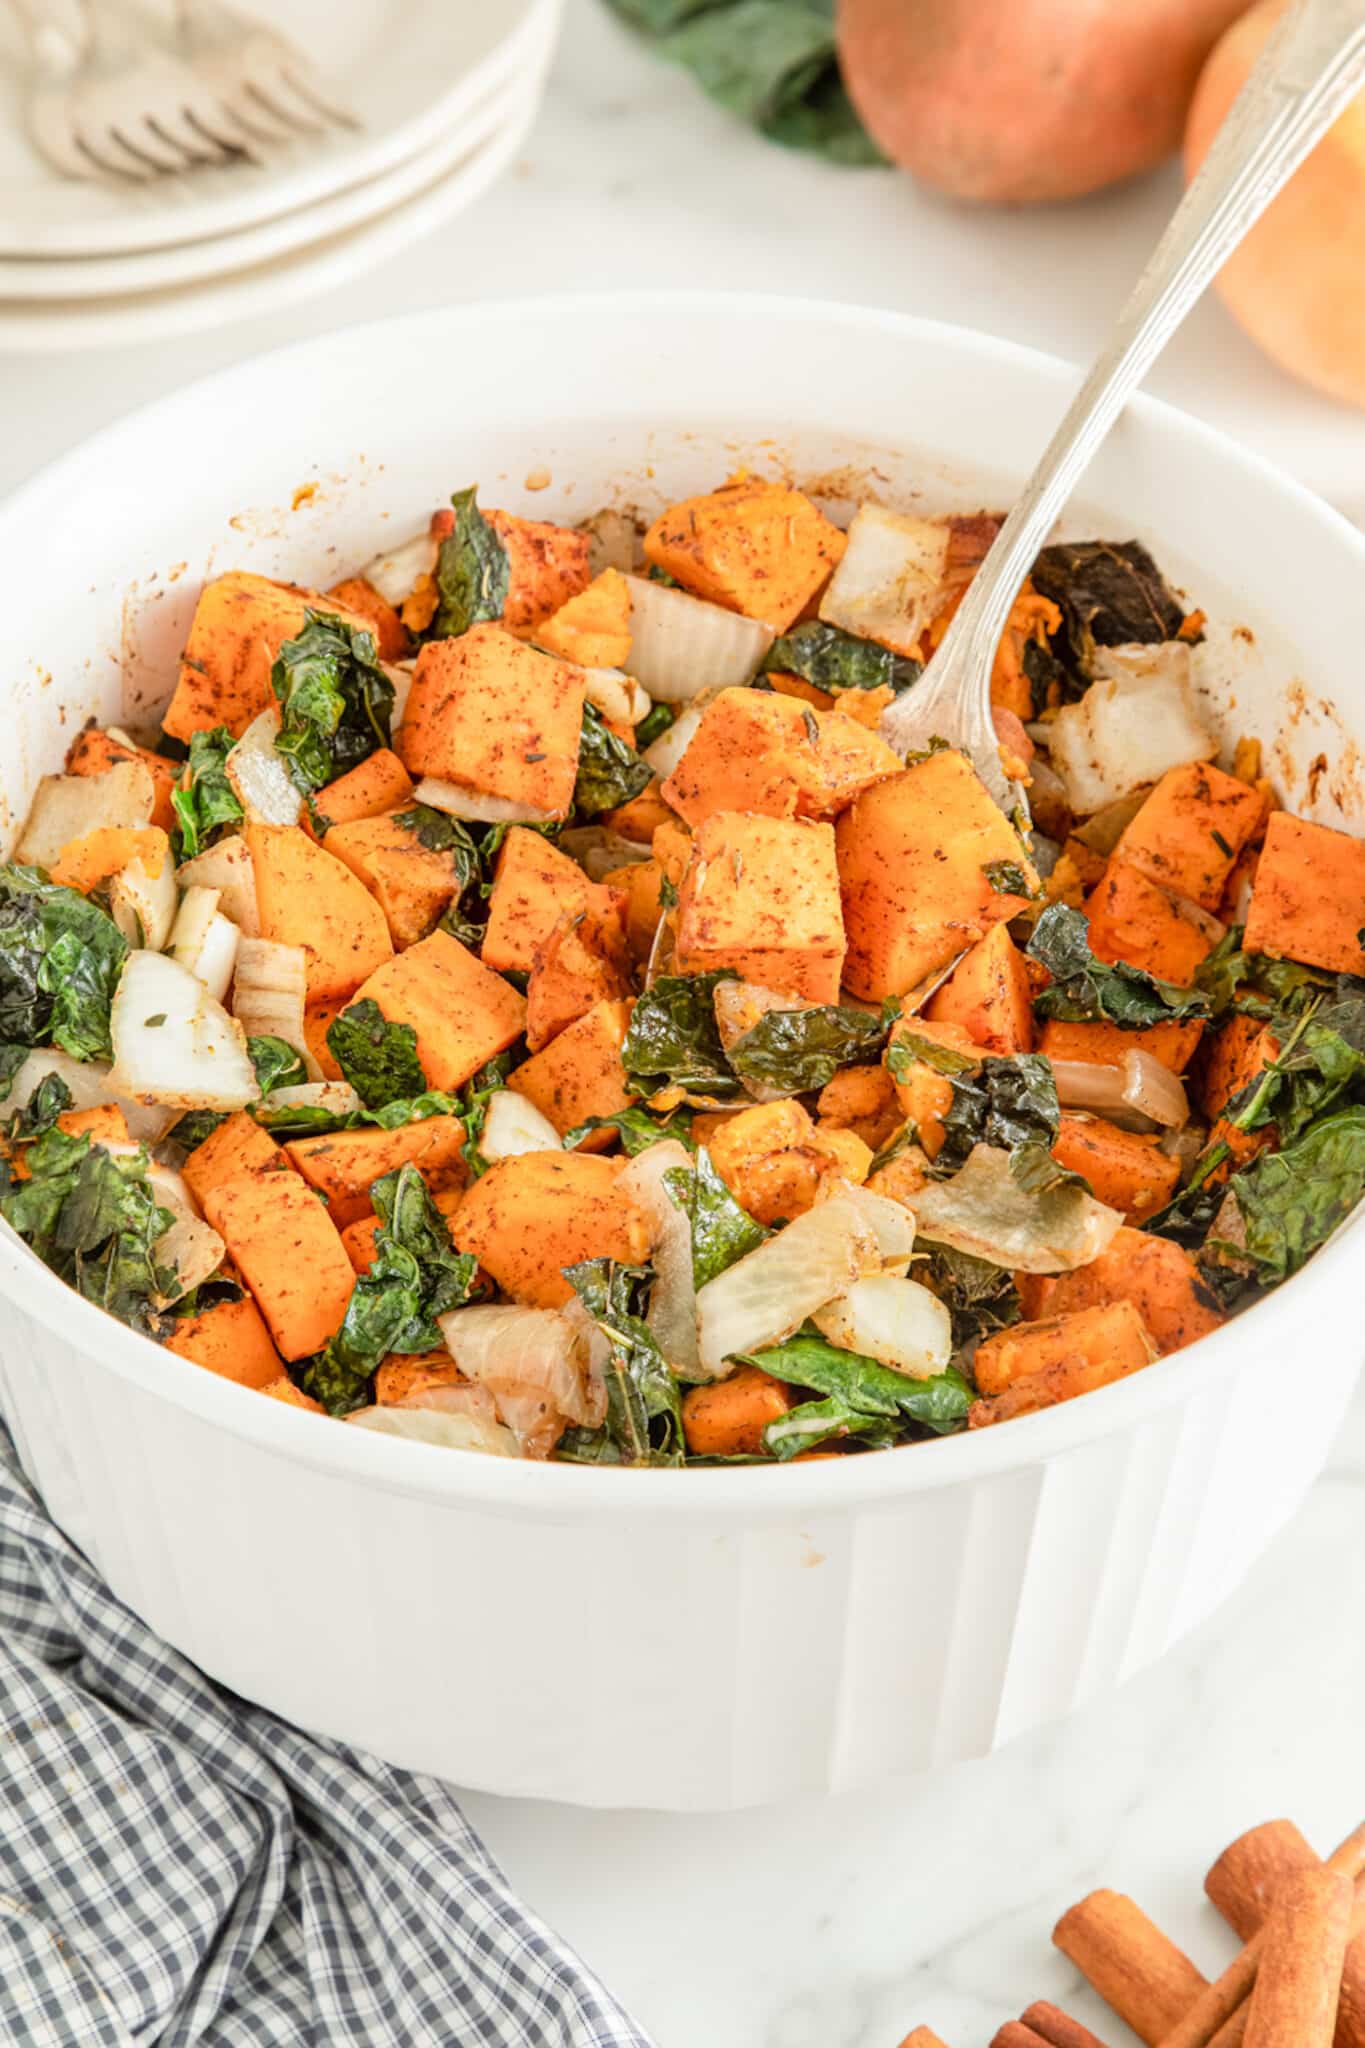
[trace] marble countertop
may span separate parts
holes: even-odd
[[[1202,1871],[1228,1839],[1259,1819],[1289,1814],[1325,1849],[1362,1811],[1358,1702],[1365,1697],[1365,1636],[1349,1619],[1365,1608],[1365,1397],[1303,1512],[1230,1605],[1178,1652],[1105,1704],[985,1761],[926,1779],[888,1782],[874,1793],[718,1818],[605,1815],[472,1795],[467,1808],[529,1900],[562,1929],[667,2048],[893,2048],[916,2021],[930,2022],[956,2048],[983,2048],[997,2024],[1036,1996],[1054,1995],[1120,2048],[1128,2037],[1074,1983],[1047,1939],[1057,1913],[1099,1882],[1129,1891],[1210,1970],[1235,1946],[1202,1899]],[[543,117],[514,172],[471,213],[366,280],[284,314],[180,341],[85,356],[7,357],[0,400],[0,489],[136,403],[255,350],[390,309],[543,289],[690,282],[879,302],[979,325],[1079,358],[1090,352],[1157,234],[1176,190],[1173,172],[1065,212],[965,215],[890,173],[846,173],[776,151],[725,119],[681,77],[647,60],[591,0],[570,0],[564,45]],[[1154,389],[1225,427],[1356,513],[1365,513],[1365,416],[1346,414],[1282,379],[1211,302],[1196,313],[1151,380]],[[1285,1400],[1311,1399],[1311,1346],[1285,1365]]]

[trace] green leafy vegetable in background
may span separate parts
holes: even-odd
[[[1039,1146],[1046,1152],[1056,1140],[1060,1126],[1060,1107],[1051,1063],[1039,1054],[1023,1054],[1006,1057],[984,1057],[976,1068],[952,1076],[953,1102],[942,1118],[944,1139],[937,1161],[948,1167],[963,1164],[975,1144],[983,1143],[1014,1152],[1018,1147]]]
[[[575,811],[594,816],[629,802],[647,786],[653,776],[650,767],[628,743],[608,728],[594,704],[584,703],[574,800]]]
[[[726,970],[695,976],[661,976],[638,998],[622,1048],[622,1065],[630,1085],[645,1098],[674,1085],[722,1099],[734,1096],[740,1087],[727,1061],[714,1017],[714,990],[721,981],[734,978]]]
[[[1324,1116],[1284,1149],[1262,1152],[1230,1182],[1244,1226],[1245,1252],[1255,1263],[1263,1280],[1273,1284],[1296,1272],[1365,1195],[1365,1105],[1356,1104]]]
[[[183,1152],[188,1153],[207,1140],[227,1119],[227,1113],[209,1110],[188,1112],[179,1118],[167,1134],[167,1141],[179,1147]]]
[[[440,542],[436,571],[439,604],[431,629],[433,638],[461,635],[475,624],[502,618],[510,587],[510,564],[505,546],[477,506],[477,486],[452,494],[455,522],[452,533]]]
[[[1041,550],[1031,573],[1035,587],[1061,609],[1064,618],[1063,643],[1054,647],[1081,681],[1093,680],[1096,648],[1138,644],[1156,644],[1177,638],[1185,619],[1184,608],[1170,590],[1148,551],[1138,541],[1116,542],[1055,543]]]
[[[975,1345],[983,1337],[1020,1320],[1022,1309],[1012,1274],[990,1262],[953,1247],[921,1240],[916,1251],[927,1254],[927,1263],[915,1266],[916,1276],[932,1288],[950,1312],[955,1352]]]
[[[105,1147],[93,1145],[88,1133],[71,1136],[53,1124],[27,1146],[28,1179],[15,1182],[0,1199],[0,1215],[58,1275],[81,1294],[134,1328],[155,1336],[162,1326],[159,1300],[174,1280],[174,1271],[156,1266],[153,1247],[175,1219],[157,1202],[148,1182],[146,1152],[115,1157]]]
[[[974,1071],[981,1064],[977,1054],[962,1053],[912,1029],[899,1031],[887,1048],[886,1063],[894,1081],[907,1081],[914,1066],[922,1063],[945,1077],[954,1077]]]
[[[0,866],[0,1044],[28,1049],[52,1043],[81,1061],[112,1057],[109,1020],[113,996],[129,948],[112,919],[92,901],[75,890],[51,883],[40,868],[11,864]],[[10,1079],[20,1063],[7,1049],[4,1063]]]
[[[430,806],[418,803],[394,815],[393,824],[414,835],[426,851],[452,854],[458,887],[461,892],[481,874],[480,851],[468,830],[460,821]]]
[[[648,747],[675,723],[679,707],[670,703],[659,702],[653,704],[643,720],[635,727],[635,743],[637,751],[642,754]]]
[[[247,1052],[252,1062],[261,1096],[266,1096],[278,1089],[305,1085],[309,1077],[301,1055],[295,1048],[279,1037],[264,1035],[247,1038]]]
[[[1208,1017],[1212,1005],[1201,989],[1171,984],[1125,963],[1110,964],[1100,961],[1088,945],[1088,922],[1082,913],[1058,902],[1042,912],[1026,951],[1046,968],[1054,979],[1034,998],[1034,1010],[1043,1017],[1086,1022],[1109,1021],[1124,1029],[1143,1029],[1162,1022]]]
[[[637,1465],[678,1465],[684,1458],[680,1389],[643,1317],[653,1277],[651,1269],[623,1266],[603,1257],[565,1267],[565,1277],[608,1341],[610,1356],[605,1371],[608,1416],[599,1429],[570,1429],[561,1440],[555,1455],[569,1461]]]
[[[1077,1188],[1088,1194],[1092,1192],[1085,1176],[1063,1165],[1054,1157],[1046,1144],[1035,1140],[1022,1145],[1011,1153],[1009,1164],[1012,1178],[1025,1192],[1040,1199],[1063,1188]]]
[[[379,1219],[372,1266],[357,1278],[342,1325],[327,1347],[309,1363],[302,1375],[304,1389],[334,1415],[344,1415],[365,1402],[371,1376],[388,1353],[411,1355],[438,1349],[444,1341],[436,1319],[467,1300],[477,1272],[477,1260],[454,1249],[447,1226],[417,1169],[409,1163],[375,1181],[369,1193]]]
[[[6,1144],[10,1147],[34,1140],[54,1125],[58,1117],[71,1109],[73,1102],[69,1086],[58,1074],[50,1073],[43,1078],[25,1105],[10,1116],[4,1126]],[[0,1174],[9,1175],[9,1161],[0,1150]]]
[[[1055,701],[1060,701],[1066,694],[1066,671],[1049,646],[1043,641],[1031,637],[1025,642],[1021,656],[1021,667],[1031,689],[1031,712],[1037,718]]]
[[[744,1081],[769,1085],[791,1093],[803,1093],[823,1087],[846,1065],[879,1060],[893,1017],[850,1007],[830,1005],[804,1009],[768,1011],[727,1050],[729,1068]]]
[[[245,813],[226,775],[225,762],[235,742],[225,725],[195,732],[191,737],[188,753],[188,787],[178,786],[171,795],[177,822],[174,850],[177,861],[192,859],[205,848],[218,828],[242,821]]]
[[[488,1170],[488,1164],[477,1144],[485,1125],[489,1102],[493,1094],[504,1087],[516,1059],[515,1051],[509,1050],[497,1055],[483,1066],[466,1084],[452,1103],[452,1110],[463,1120],[466,1135],[461,1147],[462,1156],[474,1177],[478,1177]]]
[[[1297,1014],[1275,1013],[1270,1027],[1280,1049],[1276,1057],[1224,1106],[1224,1115],[1240,1130],[1253,1131],[1274,1123],[1280,1144],[1289,1145],[1313,1122],[1349,1094],[1359,1094],[1365,1081],[1365,982],[1343,975],[1335,995],[1317,1000]]]
[[[1032,898],[1036,895],[1037,891],[1020,863],[1005,859],[986,862],[981,870],[994,893]]]
[[[565,1150],[573,1150],[584,1137],[599,1129],[610,1129],[619,1135],[623,1151],[633,1158],[653,1144],[675,1138],[691,1151],[697,1149],[690,1135],[690,1115],[684,1111],[667,1118],[656,1118],[637,1106],[607,1115],[590,1117],[564,1134],[563,1143]]]
[[[1296,962],[1244,951],[1241,926],[1230,927],[1195,971],[1195,985],[1208,996],[1215,1021],[1234,1011],[1260,1017],[1296,1017],[1306,1005],[1334,986],[1332,975]]]
[[[764,660],[761,673],[790,673],[828,692],[877,689],[888,685],[896,694],[913,685],[923,672],[921,663],[819,620],[808,620],[775,639]]]
[[[267,1096],[250,1105],[248,1113],[279,1142],[292,1138],[324,1135],[343,1130],[363,1128],[393,1129],[434,1116],[458,1113],[458,1099],[444,1091],[426,1090],[414,1097],[396,1098],[379,1107],[339,1110],[312,1103],[280,1103]],[[179,1133],[188,1119],[182,1119],[171,1134],[180,1143]]]
[[[344,1075],[369,1110],[378,1110],[393,1102],[422,1094],[428,1085],[416,1051],[417,1035],[412,1025],[387,1021],[373,998],[365,998],[345,1008],[327,1028],[326,1042]]]
[[[692,1233],[692,1256],[694,1283],[698,1289],[767,1239],[769,1232],[742,1208],[715,1169],[705,1148],[698,1152],[695,1168],[670,1168],[663,1176],[672,1201],[689,1217]]]
[[[911,1424],[940,1436],[963,1428],[972,1396],[968,1382],[951,1366],[933,1377],[916,1378],[884,1366],[868,1357],[833,1346],[820,1336],[804,1330],[779,1345],[737,1358],[735,1363],[753,1365],[790,1384],[810,1389],[823,1397],[817,1412],[800,1406],[765,1430],[765,1441],[774,1457],[788,1459],[821,1435],[853,1434],[884,1443],[892,1438],[874,1426],[899,1430]]]
[[[281,707],[282,725],[274,744],[297,787],[308,796],[389,743],[394,688],[378,661],[374,636],[331,615],[309,610],[302,633],[282,645],[271,671],[272,688]]]

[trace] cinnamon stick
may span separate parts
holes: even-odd
[[[1278,1888],[1266,1918],[1262,1952],[1244,2034],[1245,2048],[1332,2048],[1340,1983],[1354,1899],[1352,1882],[1343,1874],[1325,1868],[1295,1872]]]
[[[990,2048],[1047,2048],[1046,2041],[1029,2026],[1018,2020],[1011,2020],[1002,2025],[992,2038]]]
[[[1207,1874],[1205,1888],[1216,1908],[1244,1939],[1252,1938],[1264,1922],[1269,1900],[1279,1884],[1292,1874],[1324,1867],[1298,1829],[1288,1821],[1275,1821],[1251,1830],[1229,1845]],[[1365,2048],[1365,1925],[1353,1924],[1342,1971],[1335,2038],[1336,2048]],[[1327,1859],[1327,1867],[1349,1878],[1365,1879],[1365,1827],[1356,1828]],[[1237,2048],[1246,2024],[1244,2014],[1239,2029],[1229,2021],[1214,2038],[1218,2048]],[[1173,2037],[1174,2048],[1189,2048],[1206,2037]]]
[[[1104,2044],[1087,2028],[1051,2003],[1040,2001],[1030,2006],[1021,2016],[1022,2024],[1049,2048],[1104,2048]]]
[[[1207,1986],[1207,1981],[1185,1954],[1147,1918],[1129,1897],[1109,1890],[1096,1890],[1065,1914],[1054,1929],[1053,1942],[1069,1957],[1103,1999],[1150,2048],[1156,2048]]]
[[[1242,2004],[1229,2020],[1213,2036],[1208,2048],[1242,2048],[1245,2041],[1250,2009],[1250,2000]],[[1360,1942],[1365,1953],[1365,1882],[1358,1882],[1348,1934],[1346,1956],[1350,1957],[1353,1948]],[[1335,2037],[1339,2042],[1343,2008],[1339,1994],[1337,2013],[1337,2032]],[[1263,1929],[1258,1939],[1263,1945],[1264,1933]]]
[[[946,2045],[936,2033],[926,2026],[918,2026],[900,2043],[900,2048],[946,2048]]]

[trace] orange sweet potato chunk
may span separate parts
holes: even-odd
[[[1031,985],[1027,962],[1011,938],[1005,923],[999,923],[965,956],[951,976],[926,1004],[923,1014],[930,1022],[958,1024],[975,1044],[992,1054],[1007,1055],[1031,1051],[1034,1038]]]
[[[1329,971],[1365,975],[1365,841],[1349,834],[1278,811],[1270,815],[1245,927],[1244,944],[1247,950],[1298,960]]]
[[[936,1157],[944,1141],[943,1118],[953,1104],[952,1078],[915,1052],[914,1040],[927,1041],[979,1064],[984,1052],[961,1026],[950,1021],[932,1022],[915,1015],[899,1017],[893,1026],[885,1055],[889,1069],[893,1047],[903,1047],[910,1058],[896,1060],[902,1071],[892,1082],[902,1115],[914,1124],[918,1143],[929,1159]]]
[[[1163,1356],[1178,1350],[1219,1328],[1226,1319],[1200,1287],[1197,1269],[1188,1251],[1174,1242],[1127,1226],[1120,1229],[1102,1255],[1089,1265],[1056,1276],[1015,1275],[1025,1314],[1030,1319],[1068,1314],[1098,1305],[1128,1300],[1136,1308]]]
[[[1127,1051],[1145,1051],[1175,1074],[1183,1074],[1198,1047],[1204,1028],[1202,1021],[1171,1021],[1136,1030],[1126,1030],[1108,1021],[1088,1022],[1045,1020],[1037,1049],[1051,1060],[1079,1060],[1117,1066]]]
[[[820,1004],[837,1002],[845,950],[833,827],[814,821],[776,819],[737,812],[719,812],[709,817],[694,836],[692,857],[679,889],[676,954],[680,974],[729,967],[746,980]]]
[[[608,902],[560,919],[536,954],[527,989],[526,1037],[532,1053],[540,1050],[597,1003],[624,1000],[631,990],[631,959],[626,928],[625,899],[608,890]]]
[[[511,1298],[537,1307],[560,1307],[573,1295],[562,1268],[599,1255],[633,1265],[647,1255],[651,1232],[642,1211],[617,1184],[622,1161],[576,1153],[526,1153],[498,1162],[469,1188],[451,1218],[452,1237],[460,1250],[471,1253]]]
[[[904,1119],[890,1074],[883,1065],[849,1066],[836,1074],[820,1093],[817,1104],[821,1129],[846,1129],[854,1131],[874,1153],[880,1150]]]
[[[508,552],[509,588],[502,621],[515,634],[529,634],[588,584],[591,578],[589,537],[584,532],[491,509],[484,515]]]
[[[618,570],[608,567],[537,626],[535,636],[540,647],[580,666],[618,669],[627,667],[631,646],[631,591],[626,577]]]
[[[409,1024],[415,1030],[418,1059],[432,1088],[456,1090],[484,1064],[520,1037],[525,1023],[525,998],[450,934],[440,929],[382,965],[356,992],[356,1001],[372,999],[388,1021]]]
[[[1173,1197],[1180,1178],[1179,1160],[1158,1151],[1156,1137],[1125,1130],[1102,1118],[1063,1113],[1052,1155],[1061,1165],[1084,1176],[1098,1200],[1122,1211],[1131,1222],[1143,1222]]]
[[[148,823],[170,833],[176,822],[171,798],[181,771],[179,764],[141,746],[125,744],[103,729],[89,728],[77,736],[69,751],[65,765],[68,775],[99,776],[120,761],[139,760],[147,767],[153,778],[155,803]]]
[[[1019,1324],[986,1340],[974,1355],[973,1373],[984,1398],[971,1404],[968,1427],[979,1428],[1068,1400],[1141,1370],[1159,1354],[1137,1308],[1127,1300],[1064,1314],[1044,1322]]]
[[[186,1156],[182,1174],[195,1200],[203,1207],[211,1191],[225,1181],[258,1172],[289,1171],[290,1162],[282,1147],[244,1110],[233,1113]]]
[[[795,1397],[787,1386],[756,1366],[741,1366],[723,1380],[690,1389],[682,1399],[682,1418],[688,1451],[695,1456],[762,1456],[764,1449],[764,1431],[769,1423],[779,1420],[794,1404]]]
[[[1211,946],[1208,936],[1182,913],[1170,895],[1137,868],[1117,857],[1110,860],[1101,880],[1085,902],[1090,944],[1097,957],[1110,963],[1121,960],[1169,982],[1188,987]]]
[[[819,1199],[822,1186],[839,1175],[840,1163],[835,1153],[821,1143],[814,1122],[800,1102],[790,1098],[741,1110],[713,1132],[707,1143],[712,1164],[739,1205],[761,1223],[770,1226],[805,1213]]]
[[[412,652],[410,636],[399,614],[367,579],[358,576],[344,580],[332,586],[327,594],[328,599],[366,622],[375,640],[378,656],[382,661],[400,662]]]
[[[286,1362],[307,1356],[322,1348],[339,1328],[349,1302],[355,1275],[339,1234],[322,1201],[296,1172],[243,1175],[220,1183],[209,1192],[203,1208],[207,1221],[220,1233],[268,1325],[276,1347]]]
[[[399,823],[395,813],[335,825],[325,834],[324,847],[352,871],[374,898],[383,913],[394,948],[399,950],[425,937],[439,921],[459,889],[460,881],[453,853],[424,847],[416,832]]]
[[[390,1129],[357,1129],[291,1140],[284,1146],[291,1162],[304,1179],[326,1197],[329,1214],[340,1231],[361,1220],[371,1210],[370,1189],[375,1181],[408,1162],[417,1167],[432,1190],[463,1185],[467,1173],[460,1150],[466,1133],[459,1118],[442,1114]]]
[[[604,1000],[597,1003],[508,1076],[508,1085],[539,1109],[561,1136],[589,1118],[609,1116],[627,1107],[633,1098],[621,1062],[621,1051],[633,1006],[629,1000]],[[575,1149],[586,1153],[609,1149],[615,1140],[610,1129],[589,1133]]]
[[[694,594],[764,622],[781,632],[795,622],[827,581],[846,548],[845,536],[798,490],[754,477],[734,478],[717,491],[671,505],[646,532],[644,555]]]
[[[694,828],[716,810],[750,811],[776,817],[837,815],[865,788],[900,772],[901,762],[885,742],[853,720],[833,712],[821,713],[779,693],[738,688],[723,690],[707,708],[694,737],[660,792],[664,800]]]
[[[354,768],[321,789],[314,800],[318,819],[317,830],[322,836],[333,826],[382,815],[411,804],[413,797],[413,783],[402,763],[390,749],[379,749]]]
[[[308,1002],[317,1003],[352,993],[393,951],[382,907],[349,868],[299,828],[248,823],[246,837],[254,868],[262,937],[304,949]]]
[[[507,834],[498,854],[481,957],[486,965],[500,971],[531,971],[538,950],[544,945],[561,917],[593,909],[606,910],[611,894],[603,885],[593,884],[578,864],[541,834],[523,827],[513,827]]]
[[[1230,872],[1241,850],[1259,830],[1267,812],[1261,791],[1206,762],[1196,761],[1168,770],[1118,839],[1116,855],[1173,894],[1187,898],[1211,912],[1218,909]]]
[[[498,625],[481,624],[458,637],[429,642],[420,651],[395,748],[411,773],[445,780],[481,794],[528,805],[555,819],[567,816],[572,805],[584,702],[582,670],[534,650]]]
[[[857,996],[873,1000],[906,993],[983,937],[991,926],[1015,915],[1031,897],[994,888],[989,870],[999,861],[1020,868],[1030,893],[1039,886],[1011,826],[994,804],[967,759],[955,750],[944,748],[864,791],[840,818],[835,829],[848,951],[844,980]]]
[[[283,1373],[283,1362],[260,1312],[250,1295],[243,1295],[238,1301],[219,1302],[201,1314],[177,1319],[165,1344],[169,1350],[192,1363],[253,1390],[263,1390]]]
[[[345,609],[335,598],[249,572],[233,570],[207,583],[200,597],[183,653],[177,685],[163,722],[166,733],[187,743],[195,731],[223,724],[238,738],[255,716],[274,702],[269,673],[282,644],[302,632],[309,609],[342,618],[349,624],[370,633],[370,621]]]

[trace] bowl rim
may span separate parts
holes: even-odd
[[[875,1453],[788,1466],[780,1479],[765,1468],[605,1468],[499,1458],[343,1429],[208,1372],[186,1372],[183,1361],[75,1294],[0,1222],[0,1295],[102,1367],[177,1410],[321,1477],[459,1507],[560,1521],[622,1513],[636,1519],[763,1522],[835,1514],[1008,1472],[1043,1468],[1052,1457],[1137,1426],[1201,1392],[1217,1390],[1239,1367],[1243,1317],[1114,1385],[1008,1424]],[[949,322],[869,306],[785,294],[653,288],[535,295],[425,308],[306,337],[244,358],[136,407],[38,469],[0,504],[0,554],[8,526],[36,530],[93,460],[136,440],[150,417],[195,413],[207,401],[298,359],[340,347],[364,347],[403,330],[496,328],[501,322],[554,321],[577,316],[704,315],[878,332],[952,348],[991,369],[1006,363],[1042,383],[1065,389],[1078,367],[1048,352]],[[1278,466],[1168,401],[1138,393],[1124,417],[1173,433],[1235,469],[1354,552],[1365,572],[1365,533]],[[1363,1204],[1304,1268],[1249,1310],[1262,1348],[1299,1330],[1312,1287],[1345,1276],[1365,1217]]]

